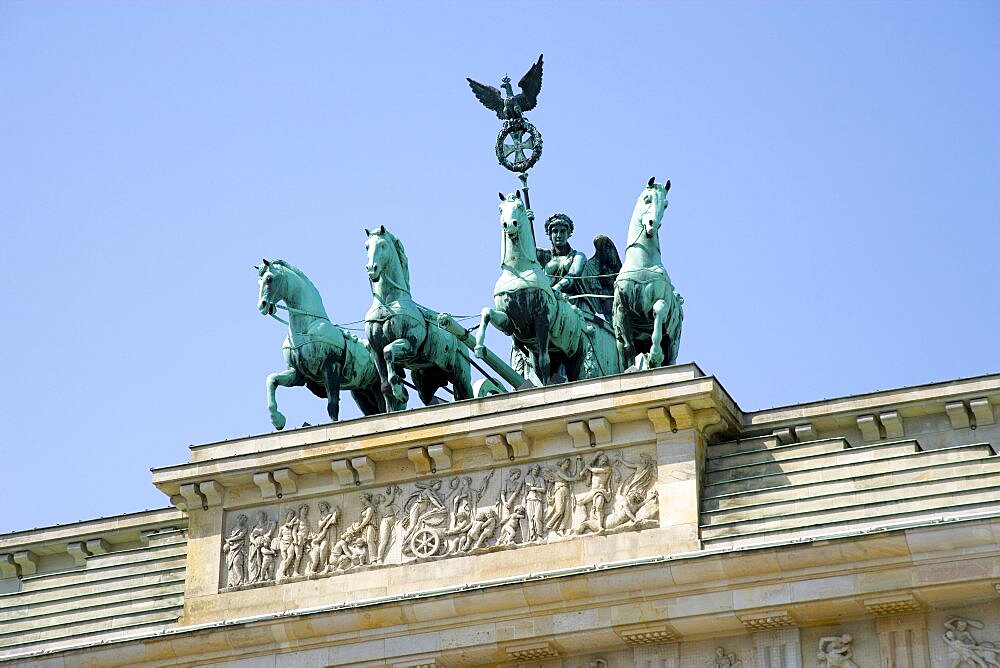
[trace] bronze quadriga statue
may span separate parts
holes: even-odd
[[[574,223],[566,214],[552,214],[544,225],[552,250],[537,248],[528,196],[528,171],[541,158],[541,136],[522,114],[536,107],[542,79],[542,56],[517,83],[522,92],[515,95],[509,78],[503,77],[502,90],[468,79],[477,98],[504,122],[496,143],[497,161],[521,180],[522,190],[500,197],[501,274],[494,287],[494,307],[483,309],[476,337],[453,317],[420,306],[411,296],[408,261],[402,242],[382,226],[366,233],[367,275],[374,300],[364,319],[367,342],[329,321],[318,293],[304,273],[279,259],[260,266],[259,311],[273,316],[277,307],[289,312],[289,332],[283,347],[288,370],[267,376],[268,404],[273,425],[280,430],[286,423],[275,402],[275,386],[305,385],[327,400],[330,419],[338,419],[340,389],[349,389],[365,414],[406,409],[409,385],[425,405],[435,402],[435,391],[443,387],[459,400],[505,391],[498,378],[517,390],[528,380],[543,386],[564,378],[573,381],[619,373],[628,368],[651,368],[676,362],[683,319],[683,298],[676,292],[661,259],[659,233],[671,182],[658,185],[652,177],[636,202],[628,228],[623,263],[614,242],[602,234],[595,239],[595,254],[589,258],[569,245]],[[511,367],[484,346],[485,334],[490,323],[513,339]],[[473,385],[470,374],[474,365],[483,377]],[[489,370],[471,357],[473,352]]]
[[[470,361],[457,337],[440,326],[432,313],[417,304],[411,297],[408,261],[402,242],[383,227],[367,232],[366,248],[368,256],[367,271],[374,299],[365,317],[366,334],[375,353],[375,361],[381,381],[381,389],[390,410],[397,411],[406,409],[408,394],[404,386],[404,369],[410,369],[413,383],[424,405],[431,403],[436,390],[450,384],[456,401],[473,397]]]
[[[655,183],[655,177],[651,177],[636,202],[629,225],[623,265],[615,281],[613,312],[614,330],[622,366],[626,368],[635,362],[638,367],[656,367],[675,363],[679,346],[683,319],[683,298],[675,290],[661,259],[659,233],[663,214],[668,205],[667,194],[670,188],[670,180],[663,185]]]
[[[620,373],[621,369],[612,330],[602,318],[576,306],[561,292],[552,289],[552,281],[538,261],[538,252],[527,210],[519,191],[505,196],[500,193],[501,253],[501,274],[494,287],[494,308],[484,308],[476,342],[476,355],[482,358],[486,354],[483,344],[487,326],[491,323],[498,329],[513,338],[515,348],[526,353],[529,366],[527,376],[533,375],[543,384],[549,384],[553,371],[563,370],[570,381]]]
[[[372,351],[366,342],[332,323],[328,317],[317,289],[302,271],[282,260],[264,261],[258,268],[259,282],[258,311],[276,318],[275,311],[279,308],[288,312],[288,333],[281,348],[288,367],[285,371],[269,374],[266,381],[268,406],[272,423],[279,430],[285,426],[286,418],[277,408],[275,392],[277,386],[306,386],[316,395],[327,399],[328,415],[335,422],[339,416],[340,389],[348,389],[365,415],[385,412],[386,406],[379,388],[380,381]]]

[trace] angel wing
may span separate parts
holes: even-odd
[[[590,288],[599,294],[609,297],[614,296],[614,283],[622,264],[618,251],[613,241],[605,235],[598,235],[594,240],[595,253],[589,259],[583,274],[593,276]],[[595,300],[598,307],[608,323],[612,318],[612,298]]]
[[[504,103],[500,92],[497,88],[477,82],[468,77],[467,80],[475,96],[483,105],[497,113],[498,118],[503,118],[504,108]]]
[[[519,81],[518,85],[522,92],[514,97],[522,112],[531,111],[537,104],[537,98],[540,92],[542,82],[543,58],[543,54],[540,54],[539,59]]]

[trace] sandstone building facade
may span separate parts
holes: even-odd
[[[198,665],[252,666],[408,666],[524,665],[580,667],[998,667],[1000,655],[1000,374],[744,413],[716,378],[689,364],[192,447],[190,462],[154,470],[153,482],[171,501],[165,509],[0,536],[0,663],[37,666]]]

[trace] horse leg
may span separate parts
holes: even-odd
[[[367,388],[363,389],[355,389],[350,391],[353,399],[365,416],[368,416],[385,412],[383,399],[380,392],[374,392]]]
[[[327,392],[327,398],[328,404],[327,408],[330,419],[334,422],[338,421],[339,417],[340,388],[342,371],[341,365],[334,363],[328,359],[323,365],[322,374],[322,380]]]
[[[283,429],[286,423],[286,417],[278,410],[275,395],[276,387],[280,385],[285,387],[300,386],[305,384],[305,378],[295,367],[290,367],[284,371],[270,374],[266,378],[267,400],[271,421],[274,427],[279,430]]]
[[[549,347],[549,336],[550,324],[547,310],[543,308],[536,311],[534,322],[534,328],[536,344],[535,349],[531,352],[532,360],[537,376],[543,385],[548,385],[551,378]]]
[[[405,403],[402,408],[398,406],[388,381],[391,367],[387,363],[383,354],[374,353],[373,356],[376,368],[379,378],[379,392],[383,398],[383,403],[388,411],[396,411],[405,409]],[[374,336],[369,331],[369,340],[372,345],[373,350],[377,350]]]
[[[461,344],[456,341],[456,346],[453,363],[453,371],[451,375],[451,379],[455,400],[461,400],[473,398],[473,393],[471,377],[471,365],[467,357],[460,349]]]
[[[487,307],[482,310],[480,326],[477,331],[474,352],[477,358],[482,359],[486,359],[486,350],[484,344],[487,326],[491,323],[500,331],[509,336],[513,333],[509,318],[506,314],[500,311]]]
[[[613,317],[612,324],[622,370],[629,368],[633,364],[635,357],[635,348],[631,330],[631,318],[625,302],[626,295],[616,284],[613,308]]]
[[[390,390],[386,395],[387,401],[391,397],[395,405],[393,410],[405,410],[408,400],[408,395],[398,369],[401,365],[401,360],[413,355],[413,346],[405,339],[396,339],[388,344],[383,350],[384,362],[389,370],[386,379]]]
[[[649,356],[650,367],[660,367],[665,359],[663,335],[665,329],[666,321],[665,323],[668,307],[664,299],[659,299],[654,302],[652,309],[654,317],[651,346]],[[669,347],[669,340],[667,343]]]
[[[436,390],[444,386],[447,381],[443,379],[444,373],[436,369],[430,368],[428,369],[415,369],[411,371],[411,378],[413,385],[417,387],[418,391],[418,397],[425,406],[430,404],[434,397]]]

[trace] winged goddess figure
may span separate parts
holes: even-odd
[[[496,112],[498,118],[505,121],[521,119],[523,112],[529,111],[535,108],[542,81],[543,56],[539,55],[538,60],[520,80],[518,85],[522,92],[516,95],[514,94],[510,78],[506,76],[502,79],[503,97],[497,88],[466,78],[476,98],[485,106]]]

